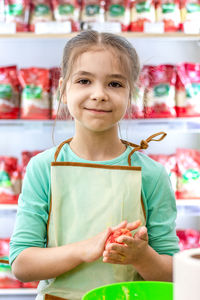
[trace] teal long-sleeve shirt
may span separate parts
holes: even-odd
[[[51,163],[54,159],[56,146],[39,154],[31,159],[27,167],[26,173],[23,184],[22,191],[19,199],[17,215],[15,227],[10,244],[10,249],[9,260],[11,264],[21,251],[29,247],[46,247],[47,235],[47,225],[50,202],[51,187],[50,176],[50,171]],[[142,196],[146,213],[146,223],[149,239],[149,245],[160,254],[172,255],[179,251],[178,242],[175,229],[176,209],[176,205],[174,193],[172,189],[169,177],[162,165],[154,161],[144,154],[136,151],[132,156],[131,162],[132,166],[141,166],[142,170]],[[88,161],[79,157],[73,152],[67,143],[61,150],[57,161],[66,161],[86,163],[94,163],[110,165],[115,165],[128,166],[128,155],[132,149],[129,145],[123,154],[114,159],[107,161]]]

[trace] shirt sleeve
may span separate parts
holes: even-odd
[[[151,189],[151,193],[146,200],[147,202],[147,225],[149,240],[149,244],[154,250],[160,254],[172,255],[179,251],[178,240],[176,233],[176,225],[175,221],[177,216],[175,195],[171,185],[170,179],[164,167],[162,166],[158,177],[153,189]]]
[[[46,230],[47,226],[49,205],[48,206],[49,190],[49,175],[47,169],[45,171],[44,162],[36,156],[30,160],[26,170],[26,174],[23,183],[22,192],[19,198],[17,214],[14,231],[12,235],[10,243],[10,247],[9,260],[11,264],[18,255],[25,249],[29,247],[39,247],[41,248],[46,246]]]

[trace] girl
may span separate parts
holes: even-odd
[[[176,208],[174,195],[167,174],[162,166],[136,150],[147,148],[149,140],[156,140],[155,135],[144,141],[138,146],[119,139],[118,132],[118,122],[123,118],[135,90],[140,68],[136,51],[128,41],[121,37],[108,33],[98,33],[94,31],[85,31],[70,40],[65,46],[62,65],[62,77],[60,81],[60,99],[64,102],[75,121],[75,136],[64,142],[57,148],[50,149],[32,158],[28,166],[20,198],[16,224],[10,245],[10,261],[14,275],[21,281],[40,280],[37,299],[80,299],[86,291],[102,285],[121,281],[146,280],[172,281],[172,255],[179,251],[175,228]],[[121,244],[114,243],[105,245],[107,238],[116,228],[126,228],[135,232],[134,236],[120,236],[118,240]]]

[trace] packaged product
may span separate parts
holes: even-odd
[[[18,161],[17,158],[13,157],[4,156],[0,156],[0,203],[3,204],[17,204],[19,194],[21,190],[21,176],[18,165]]]
[[[36,289],[39,283],[39,281],[33,281],[31,282],[21,282],[21,288],[29,288]]]
[[[147,22],[154,23],[156,19],[155,18],[155,7],[154,0],[149,0],[145,1],[141,0],[136,0],[132,2],[131,7],[131,24],[130,29],[131,31],[142,32],[144,31],[144,23]]]
[[[196,63],[185,63],[177,65],[177,70],[176,93],[176,104],[177,116],[180,117],[191,117],[200,116],[200,103],[199,99],[200,95],[200,64]]]
[[[170,179],[174,192],[176,192],[177,186],[177,172],[176,155],[174,154],[169,155],[161,154],[150,154],[149,157],[158,162],[162,164],[165,168],[170,178]]]
[[[156,7],[156,21],[159,22],[164,22],[164,28],[166,32],[170,32],[177,31],[180,29],[181,17],[180,11],[179,0],[158,0]]]
[[[9,254],[9,245],[10,239],[8,238],[0,238],[0,259],[5,256],[8,256]]]
[[[4,0],[5,2],[5,19],[6,23],[13,23],[13,21],[16,25],[16,31],[28,31],[28,26],[30,7],[30,0]]]
[[[0,119],[14,119],[18,118],[19,114],[19,98],[20,100],[19,91],[19,84],[17,72],[17,67],[15,66],[9,66],[7,67],[0,67]]]
[[[36,68],[32,68],[22,69],[19,72],[19,80],[22,88],[21,101],[21,119],[50,119],[50,101],[49,97],[50,83],[49,70],[41,68]]]
[[[21,286],[21,282],[16,279],[12,273],[11,268],[11,266],[5,263],[1,262],[0,265],[0,289],[7,289],[11,288],[15,289],[16,288],[20,288]],[[6,260],[8,260],[8,257],[5,257]]]
[[[51,2],[50,0],[31,0],[30,19],[29,24],[30,22],[30,31],[35,31],[35,24],[39,22],[46,22],[53,21],[53,12]]]
[[[175,93],[176,73],[174,65],[159,65],[157,66],[148,66],[149,82],[149,86],[146,93],[145,98],[145,118],[169,118],[176,117],[175,102]]]
[[[105,21],[105,1],[101,0],[82,0],[81,17],[81,21],[84,22],[100,22],[100,23]]]
[[[106,15],[106,21],[111,22],[117,22],[121,24],[121,29],[122,31],[126,31],[129,29],[130,23],[130,0],[107,0]]]
[[[179,239],[179,246],[181,251],[188,249],[195,248],[199,248],[200,246],[200,231],[198,231],[193,229],[189,229],[183,230],[179,229],[175,231]]]
[[[60,22],[65,21],[71,21],[72,31],[77,31],[80,29],[79,26],[80,10],[80,6],[77,0],[52,0],[53,12],[54,18],[55,20]]]
[[[43,151],[41,150],[36,150],[34,151],[23,151],[21,154],[22,159],[21,172],[22,178],[23,180],[26,170],[26,168],[31,158],[36,155],[40,153],[41,152]]]
[[[181,3],[181,21],[183,25],[185,22],[189,22],[194,28],[194,32],[196,32],[196,28],[198,28],[200,31],[200,0],[183,0],[179,3]]]
[[[200,199],[200,151],[193,149],[177,149],[176,151],[177,167],[177,198],[182,199],[190,199],[194,198]]]
[[[8,238],[1,238],[0,241],[0,288],[37,288],[38,284],[38,281],[29,282],[23,283],[17,280],[11,273],[11,268],[6,262],[8,261],[9,251],[9,247],[10,239]]]

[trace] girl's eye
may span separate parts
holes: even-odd
[[[86,85],[90,83],[91,82],[87,79],[82,79],[77,82],[83,85]]]
[[[114,82],[111,82],[110,81],[109,86],[116,88],[122,87],[122,84],[118,82],[112,81]]]

